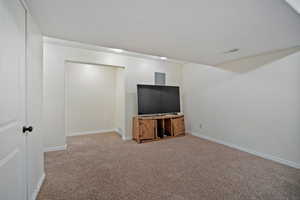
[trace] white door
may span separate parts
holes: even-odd
[[[0,0],[0,200],[22,200],[26,199],[25,153],[25,136],[22,132],[22,126],[25,125],[25,22],[26,12],[19,0]]]

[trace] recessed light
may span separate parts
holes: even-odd
[[[121,53],[125,51],[121,49],[120,49],[113,49],[111,50],[117,53]]]
[[[164,57],[160,57],[161,60],[166,60],[168,58]]]

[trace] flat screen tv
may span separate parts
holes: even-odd
[[[180,111],[180,100],[179,87],[175,86],[168,86],[148,85],[139,85],[141,84],[137,85],[138,103],[138,115],[153,114],[179,113]]]

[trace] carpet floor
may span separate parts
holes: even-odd
[[[202,199],[207,200],[300,200],[300,170],[286,166],[243,152],[215,143],[189,135],[160,141],[138,144],[132,141],[123,141],[116,133],[106,133],[90,135],[67,137],[68,151],[47,152],[45,156],[46,179],[38,196],[38,200],[198,200]]]

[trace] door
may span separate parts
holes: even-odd
[[[180,118],[176,118],[172,119],[172,120],[173,136],[182,135],[180,134],[185,134],[184,118],[185,117],[178,117]]]
[[[155,133],[155,120],[145,120],[141,119],[143,120],[139,120],[140,134],[140,139],[154,139]]]
[[[22,200],[26,199],[26,195],[25,156],[25,137],[22,133],[22,127],[25,123],[25,21],[26,13],[24,8],[18,0],[0,0],[0,70],[0,200]]]

